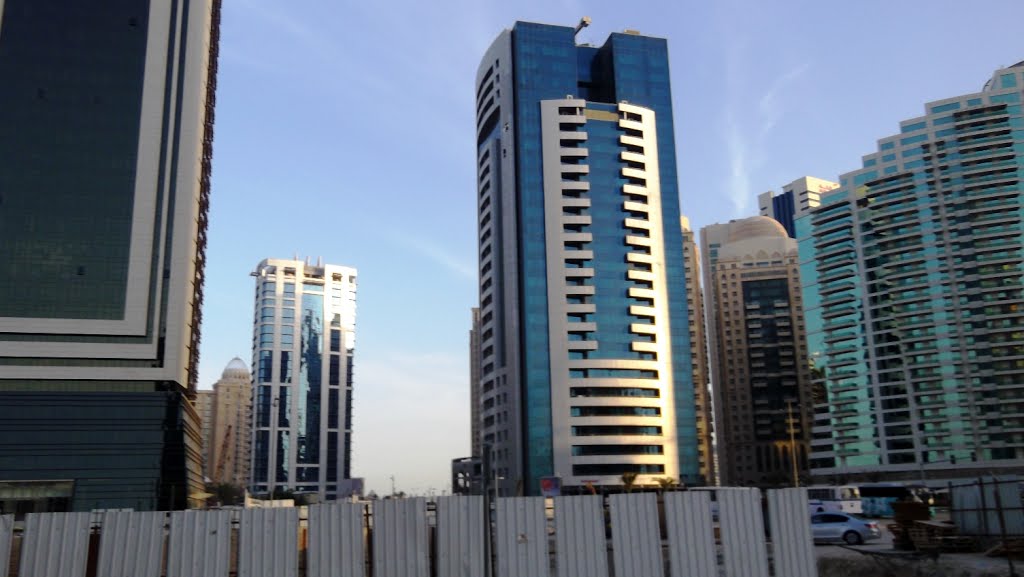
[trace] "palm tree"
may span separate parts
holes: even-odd
[[[631,493],[634,485],[635,485],[638,474],[634,472],[626,472],[621,475],[621,479],[623,483],[626,493]]]
[[[664,491],[670,490],[677,486],[677,482],[674,478],[670,477],[663,477],[657,479],[661,492],[666,492]]]

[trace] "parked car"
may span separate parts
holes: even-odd
[[[881,535],[878,524],[874,522],[864,520],[848,514],[832,512],[812,515],[811,520],[812,535],[815,542],[844,542],[850,545],[858,545],[870,540],[879,539]]]

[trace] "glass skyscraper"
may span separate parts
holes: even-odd
[[[558,476],[568,492],[591,486],[621,486],[623,473],[636,473],[641,484],[651,484],[660,476],[696,483],[699,473],[667,46],[666,41],[632,32],[611,35],[602,47],[576,45],[574,28],[520,22],[499,35],[482,59],[477,76],[478,175],[482,445],[492,458],[488,477],[497,481],[499,494],[538,494],[541,478]]]
[[[900,133],[880,140],[878,151],[863,157],[863,168],[841,176],[841,188],[823,197],[820,206],[797,221],[811,369],[815,382],[816,412],[811,467],[815,476],[856,479],[936,479],[1024,469],[1024,217],[1024,113],[1024,67],[1024,63],[997,71],[980,92],[929,103],[923,116],[901,122]]]
[[[0,502],[3,512],[56,508],[88,511],[95,508],[181,509],[203,488],[198,414],[189,399],[195,392],[211,166],[220,0],[73,2],[58,0],[5,0],[0,3],[0,245]]]
[[[253,343],[254,402],[253,407],[253,455],[251,489],[257,496],[273,495],[276,489],[317,495],[320,500],[332,500],[350,495],[352,396],[352,372],[355,341],[356,291],[356,269],[332,265],[311,265],[308,261],[268,259],[257,265]]]

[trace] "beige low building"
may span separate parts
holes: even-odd
[[[684,268],[686,282],[687,308],[689,325],[697,434],[697,445],[700,473],[703,484],[714,485],[717,477],[713,444],[713,430],[712,405],[709,384],[707,341],[704,313],[703,294],[700,279],[700,259],[695,232],[690,228],[689,219],[683,215],[680,220],[682,228]]]
[[[194,401],[195,407],[199,417],[201,425],[202,445],[202,471],[205,479],[210,479],[210,456],[211,438],[213,419],[214,390],[198,390]]]
[[[212,483],[228,483],[245,487],[248,482],[251,454],[251,375],[245,362],[236,357],[227,366],[212,391],[200,391],[208,395],[209,413],[203,413],[203,401],[199,400],[199,410],[203,416],[205,475]]]
[[[760,216],[703,227],[701,237],[707,311],[707,328],[710,347],[720,481],[724,485],[780,486],[792,484],[794,475],[806,475],[812,406],[796,241],[788,236],[782,225],[770,218]]]

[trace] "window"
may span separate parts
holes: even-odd
[[[340,383],[340,356],[332,354],[329,363],[329,386],[338,386]]]
[[[292,374],[291,351],[281,351],[280,354],[279,382],[284,383],[292,383]]]
[[[660,464],[642,464],[625,463],[621,464],[591,464],[573,465],[573,476],[602,475],[611,475],[618,476],[624,473],[651,474],[659,474],[665,471],[664,465]]]
[[[334,429],[339,428],[339,391],[336,389],[329,389],[328,410],[328,427]]]
[[[664,454],[664,449],[662,445],[626,445],[613,444],[609,445],[577,445],[572,447],[572,456],[596,456],[619,455],[659,455]]]
[[[953,110],[956,110],[960,108],[960,102],[953,102],[949,103],[932,107],[931,111],[934,115],[934,113],[940,113]]]
[[[570,397],[641,397],[656,398],[660,397],[660,389],[648,388],[620,387],[574,387],[570,389]]]
[[[661,410],[657,407],[640,407],[618,406],[575,406],[571,408],[571,417],[619,416],[656,417],[661,415]]]
[[[571,436],[660,436],[662,433],[662,427],[658,426],[615,425],[588,425],[571,427]]]
[[[273,378],[272,374],[273,360],[273,352],[269,350],[262,350],[259,352],[258,365],[258,382],[264,383],[268,382],[272,382]]]
[[[922,121],[916,123],[910,124],[902,127],[900,132],[905,133],[912,132],[926,128],[926,122]]]

